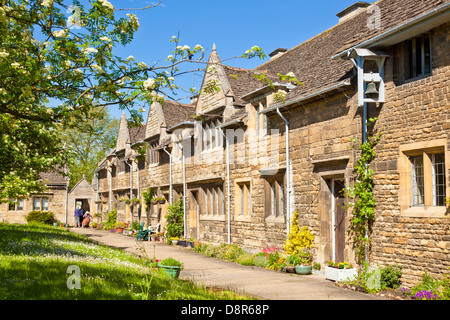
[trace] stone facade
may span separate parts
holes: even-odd
[[[53,212],[57,221],[64,223],[69,223],[70,219],[70,213],[68,212],[67,201],[68,195],[69,179],[56,171],[54,172],[44,173],[40,174],[41,179],[47,187],[46,191],[40,194],[34,194],[27,198],[21,199],[11,199],[16,201],[16,203],[11,205],[7,203],[0,204],[0,221],[7,223],[26,223],[26,217],[30,211],[39,210]]]
[[[76,206],[79,204],[86,214],[88,210],[93,218],[97,212],[98,204],[97,199],[97,195],[96,186],[91,185],[84,177],[68,192],[68,199],[67,203],[69,216],[68,221],[69,225],[74,225],[74,214]],[[90,221],[97,221],[94,219]],[[94,179],[94,185],[96,182]]]
[[[374,131],[382,133],[382,138],[376,149],[377,156],[371,167],[375,172],[376,217],[370,237],[372,241],[371,263],[383,265],[394,264],[403,266],[403,281],[407,285],[418,281],[425,270],[434,276],[450,267],[450,223],[444,199],[450,195],[450,133],[449,82],[450,70],[448,6],[448,1],[429,1],[419,8],[408,1],[381,0],[376,3],[383,14],[384,23],[377,30],[367,30],[367,15],[365,10],[344,19],[337,25],[292,49],[275,56],[268,62],[253,70],[240,69],[222,65],[214,46],[201,89],[214,81],[220,90],[201,95],[190,105],[180,105],[169,102],[151,105],[143,138],[131,140],[125,121],[119,132],[118,147],[98,166],[99,196],[103,202],[102,213],[117,207],[122,219],[145,221],[148,225],[165,224],[164,218],[170,201],[183,197],[186,208],[186,237],[215,243],[232,242],[255,251],[271,245],[282,247],[287,235],[291,213],[298,209],[300,226],[309,226],[315,235],[315,260],[323,264],[330,259],[355,262],[355,255],[347,232],[351,213],[343,209],[347,201],[340,191],[354,183],[354,167],[359,155],[354,139],[362,139],[364,112],[358,97],[358,70],[346,53],[359,54],[370,52],[369,58],[387,57],[381,67],[367,63],[361,69],[373,71],[384,81],[384,86],[377,85],[381,96],[384,87],[385,102],[366,102],[368,118],[376,117]],[[167,199],[166,204],[147,207],[141,204],[138,208],[121,207],[117,200],[122,196],[140,197],[149,188]],[[141,141],[149,143],[145,160],[133,161],[133,169],[126,171],[120,162],[135,160]],[[286,74],[292,72],[304,85],[299,87],[279,80],[277,73]],[[253,76],[263,74],[274,81],[272,87],[260,82]],[[285,104],[274,100],[279,89],[287,92]],[[408,33],[394,32],[394,27],[407,23]],[[417,26],[424,15],[435,18]],[[421,68],[424,74],[410,76]],[[408,58],[411,51],[416,59]],[[185,156],[183,165],[182,148]]]

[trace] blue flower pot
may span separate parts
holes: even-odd
[[[312,273],[312,266],[310,265],[308,266],[296,266],[295,269],[296,273],[302,275],[307,275]]]
[[[166,273],[166,275],[172,278],[177,279],[179,276],[181,271],[181,267],[177,266],[170,266],[158,265],[158,267]]]

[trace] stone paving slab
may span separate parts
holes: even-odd
[[[184,268],[179,278],[192,280],[197,283],[209,287],[218,287],[232,290],[265,300],[386,300],[386,298],[352,291],[334,286],[332,281],[326,280],[324,275],[306,275],[302,276],[278,272],[252,266],[243,266],[236,263],[204,256],[190,249],[177,246],[172,246],[158,242],[141,241],[149,257],[153,257],[154,253],[157,259],[161,260],[172,257],[184,263]],[[113,247],[119,248],[134,254],[140,254],[134,237],[101,230],[78,228],[69,228],[70,231],[85,235],[99,243]]]

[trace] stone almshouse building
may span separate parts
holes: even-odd
[[[212,243],[230,242],[257,249],[273,245],[282,247],[289,228],[289,220],[295,210],[299,211],[299,223],[311,228],[316,236],[315,260],[324,264],[329,260],[354,261],[355,257],[347,232],[350,214],[342,205],[347,201],[340,191],[353,183],[355,162],[359,154],[352,139],[361,139],[365,133],[364,119],[376,117],[374,130],[383,134],[376,148],[377,157],[371,166],[375,173],[376,216],[371,236],[372,246],[370,261],[381,265],[394,264],[403,266],[404,284],[416,282],[425,270],[434,276],[450,268],[450,222],[445,203],[450,194],[450,79],[450,4],[448,0],[381,0],[372,5],[359,2],[339,13],[339,24],[289,50],[279,48],[271,54],[271,60],[251,71],[222,65],[215,47],[209,58],[209,67],[203,82],[204,87],[213,79],[218,82],[221,91],[198,96],[189,106],[167,102],[162,106],[156,103],[151,106],[145,127],[128,129],[123,118],[116,148],[97,168],[102,213],[116,207],[122,220],[139,220],[154,225],[164,221],[168,203],[131,211],[130,206],[117,200],[121,197],[142,198],[142,193],[150,188],[169,201],[185,196],[185,236]],[[303,86],[277,80],[277,73],[287,74],[292,72]],[[137,161],[136,150],[144,141],[150,144],[145,160]],[[272,87],[254,78],[262,73],[275,82]],[[274,97],[281,90],[288,92],[284,103],[276,102]],[[365,93],[375,85],[374,97]]]

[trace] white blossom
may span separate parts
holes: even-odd
[[[190,50],[190,47],[186,45],[182,47],[182,50]]]
[[[19,63],[15,62],[10,65],[15,68],[20,68],[21,67]]]
[[[103,7],[104,7],[109,10],[114,11],[115,9],[114,7],[109,1],[105,0],[99,0],[99,1]]]
[[[169,55],[167,58],[167,60],[172,60],[173,59],[173,55]]]
[[[194,48],[194,50],[198,51],[203,50],[203,47],[202,46],[197,44]]]
[[[138,112],[139,112],[143,113],[147,111],[143,108],[138,108]]]
[[[3,58],[10,56],[9,55],[9,53],[1,51],[0,52],[0,57]]]
[[[136,15],[132,14],[126,14],[127,16],[130,20],[130,21],[136,30],[138,29],[140,25],[138,19]]]
[[[295,78],[295,74],[292,72],[288,72],[290,73],[286,74],[286,76],[291,78]]]
[[[99,40],[104,41],[111,42],[111,39],[105,36],[103,36],[99,38],[101,39]]]
[[[71,61],[67,60],[64,61],[66,62],[64,62],[67,67],[71,67],[72,65]]]
[[[82,50],[83,54],[88,55],[86,54],[93,53],[97,53],[98,51],[98,50],[94,48],[89,47],[87,48],[83,48]]]
[[[66,30],[64,29],[60,30],[56,30],[52,32],[52,35],[57,38],[63,36],[66,32]]]
[[[41,3],[42,6],[48,7],[52,6],[53,2],[53,0],[43,0]]]
[[[102,68],[98,65],[96,64],[94,64],[90,67],[97,70],[97,72],[101,73],[104,72]]]
[[[135,58],[131,55],[126,58],[126,60],[136,61],[135,60]]]
[[[148,66],[143,62],[139,62],[137,65],[137,67],[143,69],[148,68]]]
[[[154,79],[150,78],[149,78],[143,83],[143,87],[147,90],[151,90],[155,88],[155,83]]]

